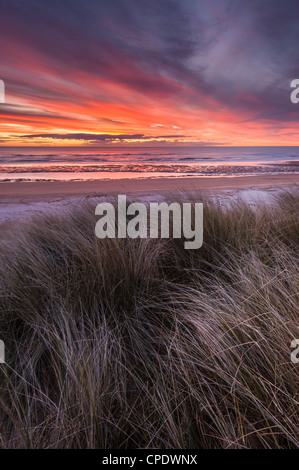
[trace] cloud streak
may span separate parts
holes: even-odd
[[[31,135],[33,134],[25,135],[20,136],[26,139],[35,139],[40,138],[44,139],[69,140],[95,142],[129,141],[152,140],[157,138],[157,136],[147,136],[143,134],[96,134],[74,133],[68,134],[39,134]],[[159,137],[159,139],[170,139],[183,138],[183,135],[164,135]]]

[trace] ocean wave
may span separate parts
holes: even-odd
[[[138,178],[167,177],[193,177],[216,176],[244,176],[265,174],[299,173],[299,160],[294,163],[289,161],[277,164],[253,165],[199,165],[194,163],[186,164],[148,164],[143,163],[137,164],[115,164],[63,165],[13,165],[0,165],[0,179],[2,182],[15,181],[59,181],[106,179],[134,177]]]

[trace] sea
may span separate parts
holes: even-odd
[[[299,173],[299,146],[271,147],[173,147],[0,147],[0,182],[8,182],[61,181],[102,180],[132,178],[157,178],[216,177],[266,174]]]

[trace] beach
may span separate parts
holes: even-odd
[[[198,195],[204,193],[225,200],[241,195],[246,201],[250,203],[260,199],[268,201],[272,195],[284,190],[290,190],[299,184],[299,174],[281,174],[279,175],[267,175],[220,177],[162,178],[133,179],[67,182],[56,181],[52,182],[30,182],[0,183],[0,222],[2,231],[8,222],[22,221],[33,215],[40,213],[58,211],[75,204],[87,198],[104,199],[120,194],[130,195],[131,199],[154,200],[161,200],[168,197],[175,201],[175,195],[181,192],[187,191]]]
[[[1,191],[0,308],[1,312],[0,337],[5,339],[7,366],[3,364],[2,387],[7,393],[0,408],[6,448],[195,448],[298,448],[298,366],[291,361],[297,357],[289,345],[298,335],[298,218],[299,198],[297,180],[236,178],[203,181],[166,180],[80,183],[26,183],[3,185]],[[203,201],[203,246],[199,249],[185,249],[183,238],[102,238],[95,235],[96,220],[95,207],[101,201],[115,202],[116,194],[127,194],[127,200],[186,202]],[[242,420],[242,426],[238,428],[236,418]],[[268,432],[270,425],[276,432]]]
[[[84,195],[102,195],[106,193],[113,193],[118,194],[123,193],[146,192],[170,192],[180,190],[194,190],[198,191],[248,188],[251,187],[272,187],[287,185],[299,184],[299,174],[282,174],[278,175],[267,175],[220,177],[165,178],[158,178],[109,180],[68,182],[63,181],[45,182],[19,182],[13,183],[4,182],[0,183],[0,203],[13,202],[26,202],[50,201],[58,197],[62,197]]]
[[[80,0],[55,2],[22,0],[0,3],[1,66],[0,83],[0,449],[96,449],[102,464],[127,464],[135,470],[142,464],[198,464],[203,449],[299,449],[299,146],[298,142],[299,96],[298,5],[294,2],[233,2],[226,0],[192,2],[130,1],[97,2]]]

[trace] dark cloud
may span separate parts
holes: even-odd
[[[109,142],[113,141],[136,140],[149,140],[156,139],[158,136],[146,136],[143,134],[99,134],[77,133],[71,133],[67,134],[33,134],[20,136],[23,138],[48,138],[66,140],[82,140],[92,142]],[[179,135],[165,135],[158,138],[165,139],[182,138],[185,136]]]

